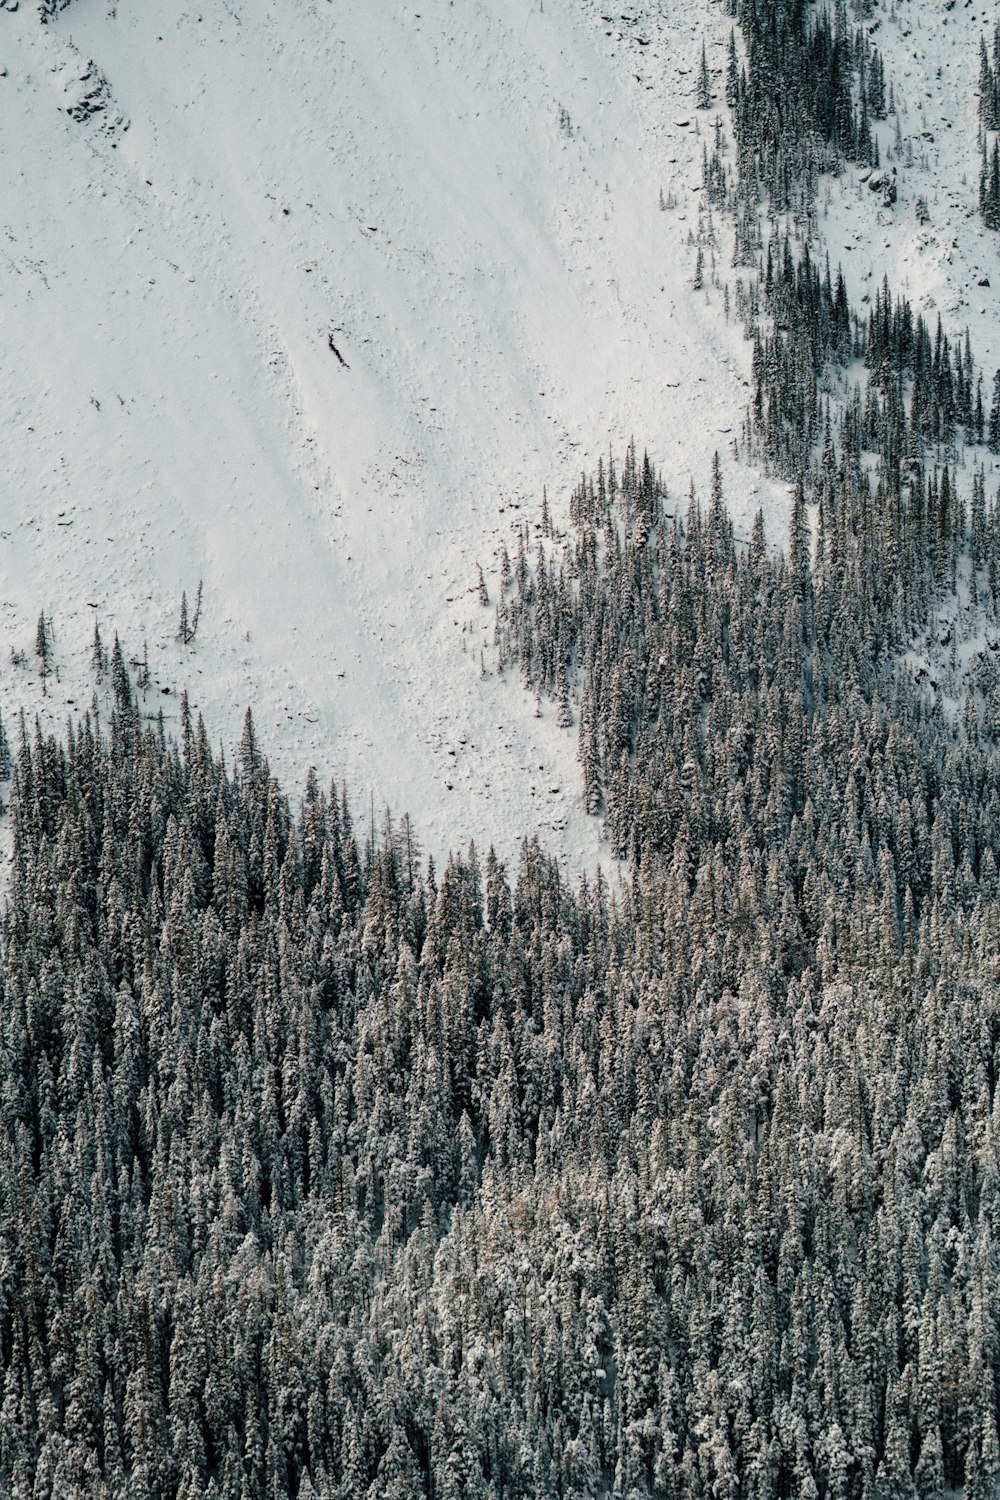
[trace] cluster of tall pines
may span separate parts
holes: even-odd
[[[864,25],[850,25],[845,0],[815,8],[798,0],[733,0],[730,7],[739,24],[746,55],[741,63],[734,32],[730,38],[725,75],[725,100],[731,111],[736,141],[737,167],[732,209],[736,228],[736,264],[752,264],[759,248],[759,200],[763,193],[775,214],[791,214],[799,224],[813,224],[819,173],[839,169],[844,160],[877,168],[881,159],[874,122],[885,119],[891,103],[891,86],[887,95],[884,62]]]
[[[877,289],[867,319],[851,310],[840,268],[832,279],[828,262],[822,271],[813,263],[807,243],[796,261],[787,235],[769,244],[763,278],[738,292],[737,305],[753,343],[751,366],[752,397],[744,428],[744,451],[773,473],[787,477],[813,472],[832,405],[841,443],[848,450],[866,449],[878,455],[888,482],[896,484],[929,453],[954,464],[961,448],[987,444],[994,453],[1000,448],[1000,371],[984,403],[982,375],[976,370],[968,330],[952,344],[937,317],[934,334],[905,297],[893,297],[887,276]],[[855,362],[866,370],[864,382],[856,380],[845,396],[844,372]]]
[[[982,37],[980,41],[980,54],[978,115],[980,131],[981,160],[979,194],[980,210],[987,227],[1000,231],[1000,145],[997,134],[1000,130],[1000,23],[996,24],[991,49]]]
[[[735,6],[746,54],[741,62],[734,31],[730,36],[725,88],[735,139],[735,171],[728,170],[721,118],[717,118],[713,149],[703,148],[703,189],[709,217],[701,216],[695,287],[703,285],[703,241],[714,247],[711,208],[726,212],[734,225],[733,263],[754,273],[736,280],[735,310],[753,347],[751,404],[744,423],[742,456],[792,480],[814,464],[832,401],[848,428],[837,436],[850,446],[863,425],[866,446],[881,456],[888,477],[931,447],[938,458],[953,463],[962,443],[1000,449],[1000,371],[985,394],[967,336],[952,346],[938,319],[935,330],[884,280],[866,314],[851,308],[841,268],[815,262],[809,246],[816,233],[817,180],[822,170],[841,171],[847,161],[869,171],[880,163],[877,125],[896,109],[881,55],[863,24],[850,26],[844,5],[825,7],[748,0]],[[996,130],[1000,44],[999,28],[991,61],[984,42],[981,56],[980,121],[984,152],[981,197],[987,222],[1000,221],[1000,155],[986,153],[987,132]],[[897,200],[894,170],[867,177],[889,208]],[[871,373],[842,400],[844,388],[857,361]],[[766,248],[760,230],[770,225]]]

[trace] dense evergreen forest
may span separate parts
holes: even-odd
[[[838,514],[829,531],[838,569],[809,571],[800,538],[787,561],[737,544],[718,493],[706,518],[667,519],[659,485],[628,458],[595,533],[590,488],[576,497],[582,548],[612,559],[592,576],[596,645],[577,644],[572,602],[562,627],[590,667],[580,732],[584,775],[632,869],[621,889],[588,879],[572,890],[533,841],[511,875],[472,848],[436,874],[408,821],[357,830],[344,789],[309,782],[297,814],[269,774],[249,717],[234,767],[212,755],[204,725],[185,714],[180,745],[140,715],[117,651],[111,722],[86,718],[60,741],[23,730],[14,746],[13,861],[0,995],[1,1488],[11,1496],[70,1495],[797,1496],[993,1494],[997,1477],[999,986],[997,671],[989,648],[958,723],[940,694],[888,665],[894,622],[861,575],[875,553],[864,516]],[[994,510],[981,524],[980,589],[993,597]],[[618,640],[602,697],[601,643]]]
[[[182,702],[179,740],[141,709],[119,643],[108,657],[95,631],[95,707],[58,738],[24,722],[8,747],[12,851],[0,965],[0,1494],[22,1500],[129,1495],[137,1500],[383,1500],[929,1500],[994,1498],[1000,1478],[1000,504],[985,467],[1000,445],[1000,375],[985,398],[967,336],[950,341],[883,283],[863,316],[809,246],[818,174],[847,162],[879,168],[878,125],[893,108],[882,56],[846,13],[784,0],[741,0],[724,83],[738,159],[730,174],[720,127],[704,169],[709,202],[732,223],[752,375],[742,453],[789,480],[789,545],[734,531],[716,458],[703,504],[630,450],[581,478],[562,534],[547,511],[504,558],[496,610],[496,655],[578,740],[581,793],[624,873],[569,880],[531,837],[512,870],[473,846],[434,869],[408,817],[355,822],[349,788],[310,777],[296,804],[271,775],[250,714],[230,765]]]

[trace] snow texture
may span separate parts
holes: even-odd
[[[582,812],[575,737],[492,667],[492,612],[477,603],[477,564],[495,595],[498,550],[524,518],[536,522],[544,484],[558,526],[575,477],[634,436],[681,495],[692,480],[706,494],[712,450],[723,454],[727,504],[743,528],[762,503],[774,537],[784,539],[787,490],[729,462],[728,449],[745,411],[750,353],[717,288],[691,293],[702,152],[715,113],[694,110],[694,83],[703,37],[718,97],[729,21],[718,4],[648,5],[611,19],[588,0],[338,0],[211,0],[175,11],[130,0],[77,0],[45,28],[27,6],[0,16],[3,195],[0,213],[0,442],[7,489],[0,544],[0,650],[24,650],[28,665],[4,674],[2,706],[8,720],[21,705],[57,720],[90,702],[93,621],[137,658],[147,640],[153,680],[145,707],[175,720],[181,688],[230,747],[249,703],[274,769],[294,785],[311,765],[344,775],[366,804],[410,811],[434,854],[475,837],[509,859],[526,833],[585,867],[602,857],[598,824]],[[970,12],[950,13],[947,40],[930,5],[909,5],[907,109],[937,136],[927,164],[953,182],[958,147],[970,157],[960,210],[971,250],[952,260],[943,187],[928,231],[918,233],[909,185],[888,216],[850,173],[832,187],[825,229],[857,292],[886,266],[919,301],[962,316],[998,295],[968,289],[981,268],[1000,289],[995,247],[965,214],[975,206],[974,27]],[[31,651],[38,613],[52,614],[59,678],[43,701]],[[968,119],[941,127],[950,75],[923,93],[936,59],[970,77]],[[199,635],[187,650],[175,641],[181,595],[204,580]],[[997,353],[995,324],[972,332],[978,358]]]

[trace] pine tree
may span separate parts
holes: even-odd
[[[711,107],[712,99],[710,80],[707,64],[706,48],[703,40],[696,86],[696,106],[700,109],[707,109]]]
[[[989,420],[988,445],[991,452],[1000,454],[1000,368],[994,375],[993,394]]]
[[[735,109],[739,100],[739,65],[736,45],[735,32],[731,29],[728,43],[725,92],[726,103],[731,109]]]
[[[39,669],[43,690],[43,697],[47,692],[47,681],[51,671],[53,651],[52,651],[51,628],[42,611],[37,620],[34,650],[39,662]]]
[[[96,676],[100,678],[106,673],[108,665],[107,654],[102,641],[98,623],[95,619],[93,641],[91,655],[91,664]]]
[[[182,645],[187,646],[191,638],[191,632],[186,591],[182,591],[179,624],[176,638]]]
[[[980,177],[980,210],[987,228],[1000,231],[1000,142],[994,140],[992,150],[988,151],[984,139],[982,163]]]
[[[789,571],[793,587],[799,596],[803,595],[807,586],[810,568],[810,535],[805,496],[804,478],[801,472],[796,480],[790,524],[789,555]]]
[[[199,626],[203,594],[203,582],[199,580],[193,614],[189,614],[189,609],[186,591],[182,591],[179,623],[176,638],[182,645],[187,646],[193,643]]]
[[[123,711],[128,709],[131,699],[131,685],[123,651],[116,631],[113,645],[111,659],[111,672],[112,686],[116,703],[119,709]]]

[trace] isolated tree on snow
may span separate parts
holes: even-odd
[[[34,650],[39,662],[40,672],[43,688],[43,695],[47,694],[47,680],[51,670],[52,658],[51,628],[42,612],[39,616],[37,624]]]
[[[711,107],[712,99],[705,44],[703,40],[696,89],[696,104],[699,109],[706,109]]]
[[[101,637],[98,623],[95,619],[93,643],[91,654],[91,664],[97,677],[102,677],[108,668],[108,656]]]
[[[198,628],[202,603],[202,581],[199,581],[193,613],[189,613],[186,591],[182,591],[179,626],[177,633],[177,638],[185,647],[193,642]]]

